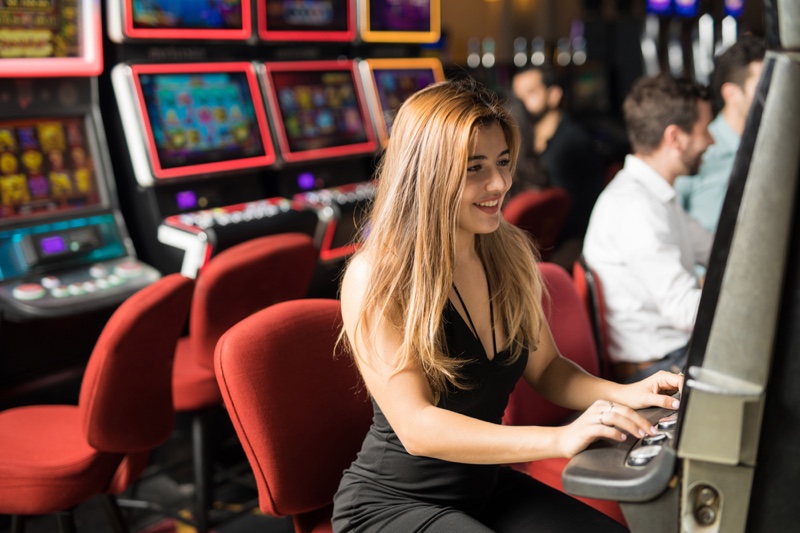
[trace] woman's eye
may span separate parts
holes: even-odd
[[[510,165],[510,159],[508,160],[504,160],[498,161],[498,166],[505,167],[509,165]]]
[[[469,172],[477,172],[481,170],[481,165],[473,165],[475,166],[468,167],[467,170]]]

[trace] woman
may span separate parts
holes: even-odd
[[[571,457],[597,438],[624,440],[627,433],[643,436],[656,430],[632,409],[650,406],[677,407],[675,400],[661,392],[675,392],[681,384],[680,377],[663,372],[637,384],[625,386],[592,377],[558,354],[539,303],[542,289],[533,252],[525,235],[501,219],[500,206],[511,184],[518,147],[518,135],[511,119],[492,95],[471,81],[437,83],[411,96],[400,109],[379,171],[378,193],[371,213],[369,237],[348,265],[342,284],[343,335],[373,400],[374,420],[358,457],[344,475],[334,501],[334,531],[342,531],[560,531],[620,531],[622,526],[597,511],[516,471],[500,465],[558,456]],[[499,425],[509,396],[521,375],[548,400],[586,412],[566,427],[512,427]]]

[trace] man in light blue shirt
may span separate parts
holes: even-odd
[[[682,176],[676,180],[675,187],[679,192],[684,209],[710,231],[715,232],[741,137],[762,70],[765,47],[763,40],[750,36],[744,36],[719,56],[712,81],[712,86],[717,106],[722,106],[718,114],[708,127],[716,143],[705,152],[699,173],[695,176]]]

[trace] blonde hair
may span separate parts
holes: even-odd
[[[368,330],[367,317],[384,320],[403,337],[396,370],[415,364],[425,372],[437,403],[449,384],[462,390],[470,386],[461,380],[460,367],[466,362],[446,354],[442,323],[442,314],[452,288],[459,206],[464,186],[468,157],[479,128],[494,124],[501,126],[509,148],[513,174],[519,147],[517,126],[494,96],[475,81],[443,81],[412,95],[401,107],[394,122],[390,141],[377,170],[378,188],[367,222],[368,234],[357,254],[368,254],[372,266],[353,335]],[[540,297],[542,289],[533,248],[529,238],[517,228],[502,220],[494,233],[476,236],[476,249],[484,264],[492,290],[493,305],[500,311],[511,348],[510,363],[515,361],[525,348],[535,349],[543,319]],[[342,338],[352,353],[356,355],[356,344],[343,331]],[[370,358],[359,352],[360,360],[369,362]]]

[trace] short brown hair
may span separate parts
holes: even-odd
[[[708,88],[686,78],[675,78],[663,73],[656,76],[641,78],[635,82],[623,105],[623,111],[629,139],[634,152],[649,153],[657,149],[661,142],[664,132],[668,126],[674,124],[687,133],[691,131],[698,118],[697,102],[710,100]]]
[[[720,109],[725,105],[721,94],[724,83],[733,83],[743,89],[745,82],[750,75],[750,63],[763,61],[765,56],[766,48],[764,40],[752,35],[745,35],[716,58],[716,67],[712,77],[712,85],[716,109]]]

